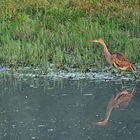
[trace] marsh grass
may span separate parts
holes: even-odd
[[[140,51],[139,42],[140,44],[139,36],[140,38],[139,15],[140,11],[138,6],[139,0],[125,1],[115,1],[108,2],[104,0],[80,0],[76,1],[72,0],[55,0],[51,1],[47,0],[3,0],[0,4],[1,6],[0,15],[0,63],[13,68],[24,67],[24,66],[39,67],[46,73],[50,63],[54,64],[54,69],[61,69],[70,70],[70,68],[75,68],[81,71],[85,71],[92,67],[103,68],[105,64],[104,57],[102,54],[102,47],[96,44],[90,44],[88,41],[92,39],[100,38],[104,38],[105,42],[108,44],[110,51],[118,51],[123,53],[133,62],[137,62],[140,58]]]

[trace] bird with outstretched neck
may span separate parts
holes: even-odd
[[[103,47],[103,51],[106,59],[109,64],[114,66],[118,69],[121,70],[121,75],[124,74],[122,73],[128,69],[132,70],[133,74],[134,72],[135,78],[139,76],[137,75],[133,64],[129,62],[128,58],[122,54],[117,52],[113,53],[110,53],[107,46],[104,41],[103,39],[98,39],[100,40],[92,40],[89,42],[96,42],[100,43]]]
[[[109,101],[106,112],[106,116],[104,120],[94,123],[97,125],[106,125],[108,123],[111,113],[114,107],[115,108],[119,108],[128,106],[128,105],[133,97],[134,97],[136,88],[136,86],[135,84],[132,90],[133,91],[122,90],[124,91],[119,92],[116,96],[116,97],[113,96]]]

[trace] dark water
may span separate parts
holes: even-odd
[[[111,97],[121,91],[122,87],[120,82],[112,82],[110,81],[106,82],[83,80],[80,81],[64,80],[55,81],[50,79],[36,78],[28,78],[23,76],[22,78],[16,78],[15,76],[2,74],[0,76],[0,139],[3,140],[126,140],[138,140],[140,137],[140,82],[136,82],[136,91],[135,95],[130,102],[125,108],[114,108],[108,121],[107,125],[103,126],[97,126],[95,123],[104,119],[108,103]],[[134,82],[128,81],[123,83],[126,90],[131,90],[134,86]]]

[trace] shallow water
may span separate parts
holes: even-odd
[[[135,95],[130,102],[125,108],[114,108],[108,121],[107,125],[103,126],[97,126],[95,123],[104,119],[105,118],[106,110],[108,103],[113,95],[114,96],[122,90],[122,86],[120,81],[105,81],[107,82],[92,80],[75,80],[57,79],[57,81],[51,79],[45,78],[17,77],[13,75],[1,74],[0,77],[0,139],[5,140],[94,140],[125,140],[123,139],[132,140],[138,140],[140,136],[139,129],[140,131],[140,82],[136,83],[132,81],[124,81],[123,88],[127,90],[131,90],[136,85],[136,90]]]

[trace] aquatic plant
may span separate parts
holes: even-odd
[[[104,0],[76,0],[78,1],[70,0],[24,0],[4,0],[0,2],[0,45],[0,61],[1,65],[9,66],[13,68],[17,68],[20,66],[24,67],[25,66],[40,67],[43,71],[47,71],[49,64],[54,63],[54,69],[62,69],[69,70],[69,68],[75,68],[78,70],[85,71],[92,67],[103,68],[105,62],[100,50],[88,43],[88,40],[100,38],[100,37],[104,38],[112,51],[119,51],[125,54],[132,62],[136,62],[140,57],[140,47],[137,45],[140,43],[139,36],[140,35],[139,28],[139,0],[125,1],[113,1],[109,2]]]

